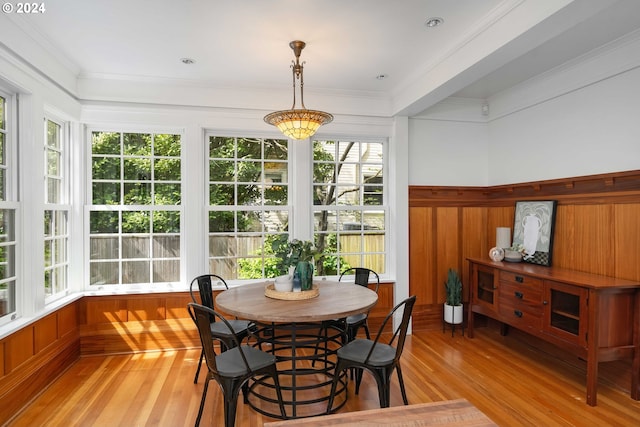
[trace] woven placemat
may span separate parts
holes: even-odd
[[[302,300],[314,298],[319,295],[319,290],[317,285],[312,285],[312,289],[298,292],[276,291],[274,284],[270,284],[265,287],[265,296],[275,299],[286,300]]]

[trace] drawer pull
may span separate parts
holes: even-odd
[[[514,315],[521,318],[523,316],[523,312],[518,310],[514,310]]]
[[[515,276],[515,278],[516,282],[521,283],[525,282],[524,281],[524,278],[521,276]]]
[[[516,298],[523,299],[523,293],[518,291],[515,291],[514,294]]]

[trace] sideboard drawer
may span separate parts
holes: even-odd
[[[518,285],[523,286],[539,289],[541,293],[543,282],[541,279],[508,271],[500,271],[499,278],[501,282],[507,282]]]
[[[501,282],[500,287],[500,301],[511,301],[511,304],[524,306],[536,311],[537,312],[542,313],[542,297],[543,293],[541,288],[523,286],[519,285],[514,285],[509,283]]]
[[[539,332],[542,328],[543,315],[541,306],[536,308],[520,303],[516,302],[511,298],[500,298],[499,309],[500,314],[505,320],[505,322],[515,327],[525,330],[532,329]]]

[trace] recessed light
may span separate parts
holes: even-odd
[[[386,74],[380,74],[376,76],[376,79],[381,80],[383,80],[387,78],[389,76]]]
[[[195,63],[195,60],[190,58],[181,58],[180,60],[183,64],[190,65]]]
[[[425,21],[425,26],[429,28],[431,28],[439,26],[443,24],[444,22],[445,21],[441,18],[437,17],[433,17],[428,19]]]

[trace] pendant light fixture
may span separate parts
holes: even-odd
[[[291,109],[278,111],[269,114],[264,117],[264,121],[269,124],[276,126],[283,134],[292,139],[301,140],[311,137],[321,125],[329,123],[333,120],[333,116],[328,113],[316,110],[309,110],[305,108],[303,96],[303,67],[304,61],[301,65],[299,59],[302,49],[307,45],[302,41],[297,40],[289,43],[289,45],[294,52],[295,58],[291,65],[293,77],[293,104]],[[296,80],[300,80],[300,104],[301,108],[296,108]]]

